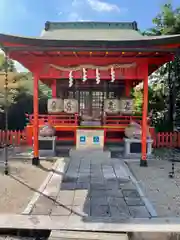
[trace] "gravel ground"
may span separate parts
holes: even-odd
[[[167,161],[172,157],[172,150],[167,150],[163,149],[155,152],[156,156],[155,160],[150,160],[148,164],[148,168],[144,168],[140,167],[138,162],[129,162],[128,165],[142,188],[145,194],[149,199],[157,212],[158,217],[180,217],[180,162],[175,164],[175,176],[173,179],[169,178],[169,173],[171,170],[171,162]],[[176,150],[175,155],[175,159],[180,159],[180,154]]]
[[[41,161],[41,167],[36,167],[31,165],[31,161],[16,160],[9,163],[9,176],[4,175],[4,167],[2,164],[0,167],[0,213],[21,213],[26,207],[28,203],[31,199],[34,193],[40,186],[48,174],[51,168],[53,163],[48,161]]]

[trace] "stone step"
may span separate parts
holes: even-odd
[[[58,230],[56,231],[52,231],[50,237],[47,239],[52,240],[57,240],[55,239],[62,240],[67,240],[65,239],[72,240],[127,240],[129,239],[127,234],[123,233],[112,233],[94,232],[74,231],[64,231]]]

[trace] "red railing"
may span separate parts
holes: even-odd
[[[7,135],[5,131],[1,130],[0,131],[0,144],[2,147],[5,143],[9,144],[7,145],[12,145],[16,146],[23,145],[27,144],[26,133],[25,131],[7,131]],[[6,143],[6,140],[7,138],[8,141]]]
[[[78,123],[78,115],[76,114],[67,114],[63,113],[65,114],[61,114],[55,115],[56,114],[51,115],[47,114],[45,115],[39,114],[39,125],[45,125],[43,124],[49,123],[53,125],[62,125],[62,126],[70,124],[68,125],[75,125],[75,127]],[[28,115],[28,114],[25,116],[29,118],[30,124],[33,124],[34,119],[34,115],[32,114]]]
[[[165,147],[167,148],[180,147],[180,132],[160,132],[155,134],[154,133],[153,140],[153,147],[156,148]]]
[[[153,147],[156,148],[166,147],[167,148],[180,147],[180,132],[158,132],[160,133],[156,133],[152,134],[153,143]],[[10,145],[18,146],[21,145],[26,145],[27,143],[27,139],[26,132],[24,131],[7,131],[7,135],[6,137],[6,132],[2,130],[0,130],[0,145],[3,146],[6,142],[6,138],[7,136],[9,146]]]
[[[104,118],[104,125],[108,125],[113,126],[121,125],[125,126],[130,125],[128,124],[132,121],[138,122],[137,123],[141,124],[141,122],[142,116],[129,116],[113,115],[106,115]]]

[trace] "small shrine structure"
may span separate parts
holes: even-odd
[[[122,141],[124,136],[124,130],[132,120],[138,122],[142,127],[141,147],[142,154],[140,162],[140,166],[147,166],[147,123],[148,101],[148,76],[164,64],[174,59],[175,55],[179,53],[180,41],[180,35],[162,36],[144,36],[140,34],[136,22],[46,22],[44,29],[40,37],[34,38],[0,34],[0,41],[4,50],[9,57],[19,62],[32,72],[34,77],[34,113],[29,116],[31,122],[27,127],[29,145],[33,143],[34,153],[33,160],[34,164],[38,164],[39,160],[39,127],[48,122],[56,129],[57,140],[62,141],[73,141],[76,146],[79,137],[82,143],[86,137],[77,135],[78,131],[95,130],[96,134],[100,130],[103,143],[109,142],[113,143]],[[48,85],[52,90],[52,99],[48,101],[48,114],[44,115],[39,115],[38,104],[38,84],[39,80]],[[131,95],[131,89],[141,82],[143,82],[143,107],[142,116],[137,116],[134,111]],[[99,141],[99,136],[93,136],[94,141]]]

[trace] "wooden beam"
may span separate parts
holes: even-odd
[[[142,156],[140,162],[140,166],[147,166],[147,123],[148,105],[148,63],[145,63],[144,66],[143,70],[142,68],[144,74],[143,89],[143,100],[142,117],[142,142],[141,146],[142,146],[141,150],[142,152]]]
[[[51,51],[55,51],[53,52],[60,51],[74,52],[81,51],[92,51],[98,52],[96,51],[104,52],[108,51],[115,52],[158,52],[175,53],[179,53],[180,51],[180,49],[176,47],[175,48],[161,47],[148,47],[150,48],[144,47],[139,47],[141,48],[133,47],[116,47],[116,46],[112,48],[113,47],[103,47],[101,46],[93,47],[86,46],[88,47],[63,47],[57,47],[39,46],[6,46],[8,47],[3,47],[9,52],[18,51],[16,52],[27,51]]]
[[[33,130],[33,157],[32,164],[35,165],[39,165],[39,142],[38,138],[39,134],[39,100],[38,91],[39,76],[38,72],[34,72],[34,77],[33,96],[33,105],[34,113]]]

